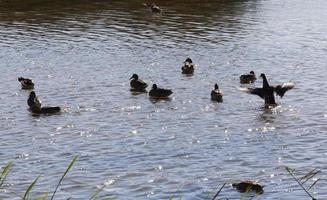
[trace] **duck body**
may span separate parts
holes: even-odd
[[[252,83],[256,81],[256,76],[254,72],[252,71],[251,70],[249,74],[244,74],[240,76],[240,83],[243,84],[247,84]]]
[[[35,92],[33,91],[32,91],[29,96],[27,103],[29,107],[30,112],[34,113],[35,114],[52,114],[60,112],[60,107],[43,107],[42,108],[41,103],[36,96]]]
[[[18,80],[21,84],[21,88],[25,90],[35,89],[34,88],[34,84],[32,80],[27,78],[19,77]]]
[[[146,87],[148,86],[143,80],[139,79],[138,75],[137,74],[133,74],[133,75],[130,79],[131,81],[130,82],[131,90],[134,91],[138,91],[142,92],[146,91]]]
[[[58,113],[62,110],[61,109],[60,107],[30,107],[29,109],[32,113],[37,114],[53,114]]]
[[[194,65],[191,59],[189,58],[187,58],[184,62],[184,64],[181,69],[182,69],[182,74],[192,75],[194,72]]]
[[[156,84],[153,84],[152,88],[149,93],[149,96],[155,98],[168,98],[173,92],[169,89],[158,88]]]
[[[256,192],[258,194],[262,194],[263,192],[263,186],[262,186],[256,182],[252,181],[242,181],[238,183],[233,183],[232,186],[238,190],[238,191],[242,193],[249,192]]]
[[[223,94],[219,89],[218,84],[215,84],[215,86],[214,90],[211,91],[211,99],[212,101],[223,102]]]
[[[264,99],[266,109],[267,108],[275,107],[277,104],[275,100],[275,93],[281,97],[282,98],[286,92],[287,91],[291,89],[295,86],[293,82],[291,82],[285,83],[281,85],[273,86],[269,85],[269,84],[265,75],[266,74],[261,74],[260,76],[263,80],[263,84],[262,88],[250,88],[240,89],[248,93],[257,95],[263,99]]]
[[[33,90],[31,93],[30,91],[29,99],[28,97],[27,103],[29,107],[36,107],[40,108],[41,107],[41,103],[36,96],[35,92]]]

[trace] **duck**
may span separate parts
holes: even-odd
[[[150,9],[152,13],[161,13],[162,9],[154,3],[152,3],[150,7]]]
[[[152,88],[149,93],[149,96],[155,98],[167,98],[173,93],[172,90],[168,89],[158,88],[156,84],[153,84]]]
[[[18,80],[21,84],[21,88],[25,90],[29,90],[34,89],[34,84],[32,80],[28,78],[19,77]]]
[[[258,183],[254,181],[246,180],[238,183],[234,183],[233,182],[232,187],[237,189],[239,192],[243,193],[252,192],[256,192],[258,194],[263,194],[263,187],[265,186],[262,186]]]
[[[153,13],[161,13],[162,11],[162,9],[154,3],[150,4],[151,5],[144,3],[143,5],[147,7],[149,7],[150,11]]]
[[[190,59],[192,58],[187,58],[184,62],[184,66],[182,66],[182,74],[186,74],[190,75],[194,73],[194,65],[192,60]]]
[[[255,71],[251,71],[247,74],[244,74],[240,76],[240,82],[241,84],[245,84],[254,83],[256,80],[256,76],[254,72]]]
[[[139,78],[137,74],[133,74],[131,78],[130,79],[131,81],[130,82],[131,90],[134,91],[138,91],[142,92],[146,91],[146,87],[148,86],[143,80],[139,79]]]
[[[211,99],[212,101],[223,102],[223,94],[219,89],[219,87],[217,83],[216,83],[214,87],[214,90],[211,91]]]
[[[275,93],[282,98],[288,90],[292,89],[295,85],[293,82],[289,81],[289,82],[274,86],[269,85],[266,75],[263,72],[260,76],[263,80],[263,84],[262,88],[241,88],[241,90],[250,94],[252,94],[257,95],[263,99],[264,99],[265,107],[265,108],[269,108],[277,106],[277,104],[275,100]]]
[[[60,112],[60,107],[43,107],[42,108],[41,103],[36,96],[35,92],[33,91],[31,91],[29,97],[27,101],[28,107],[29,105],[29,110],[34,114],[52,114]]]

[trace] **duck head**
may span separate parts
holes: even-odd
[[[255,75],[254,71],[250,71],[249,73],[253,75]]]
[[[265,78],[266,78],[265,74],[263,73],[261,73],[260,77],[264,79]]]
[[[19,77],[18,80],[19,82],[24,80],[24,78],[23,77]]]
[[[138,80],[138,75],[137,74],[133,74],[131,78],[130,77],[130,81],[132,79]]]
[[[215,86],[215,90],[218,90],[219,88],[218,84],[216,82]]]
[[[36,95],[34,91],[31,91],[29,97],[29,99],[33,99],[36,98]]]
[[[157,85],[155,84],[153,84],[152,89],[155,89],[153,90],[157,89]]]
[[[189,58],[188,58],[183,62],[185,63],[189,62],[187,63],[193,63],[191,59]]]

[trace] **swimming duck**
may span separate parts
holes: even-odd
[[[248,192],[252,192],[252,191],[257,193],[258,194],[262,194],[263,192],[263,186],[262,186],[258,183],[254,181],[253,181],[245,180],[247,181],[242,181],[238,183],[234,183],[231,185],[239,191],[239,192],[243,193]]]
[[[156,84],[153,84],[152,88],[149,93],[149,96],[155,98],[169,98],[167,97],[173,93],[170,89],[166,89],[158,88]]]
[[[279,96],[282,98],[286,92],[287,91],[293,88],[296,85],[292,82],[288,82],[280,85],[274,86],[270,86],[265,75],[265,74],[262,73],[260,76],[263,80],[263,87],[261,88],[242,88],[240,89],[248,93],[257,95],[263,99],[264,99],[265,103],[265,107],[268,108],[273,107],[277,105],[275,101],[274,91],[278,96]]]
[[[34,84],[31,79],[20,77],[19,76],[18,80],[21,84],[21,88],[27,90],[34,89]]]
[[[140,79],[139,78],[137,74],[133,74],[131,78],[130,79],[131,81],[130,82],[131,90],[134,91],[138,91],[143,92],[147,90],[145,90],[148,85],[142,80]]]
[[[152,3],[150,7],[151,12],[156,13],[161,13],[162,9],[161,11],[161,8],[154,3]]]
[[[219,89],[219,88],[218,84],[215,84],[214,90],[211,91],[211,99],[212,101],[223,102],[223,94]]]
[[[242,84],[246,84],[255,82],[256,78],[254,71],[250,71],[249,74],[244,74],[240,76],[240,83]]]
[[[60,107],[41,107],[41,103],[36,96],[35,92],[33,90],[30,94],[28,99],[27,102],[30,111],[35,114],[52,114],[60,112]]]
[[[184,66],[180,69],[182,69],[182,74],[193,74],[194,72],[194,65],[191,59],[189,58],[187,58],[184,62]]]

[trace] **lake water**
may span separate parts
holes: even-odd
[[[264,186],[265,193],[255,199],[273,200],[280,199],[309,199],[283,167],[288,166],[299,170],[299,175],[318,167],[322,172],[316,177],[323,179],[310,191],[319,199],[327,198],[326,174],[327,164],[326,136],[327,122],[327,61],[327,1],[285,0],[231,0],[157,1],[163,9],[163,14],[152,14],[142,5],[143,1],[70,0],[66,1],[13,0],[0,2],[0,93],[1,105],[0,128],[0,167],[13,160],[14,165],[0,193],[0,199],[18,199],[37,176],[42,175],[32,192],[31,197],[53,192],[61,176],[74,156],[80,156],[57,193],[56,199],[88,199],[100,188],[104,187],[99,195],[100,199],[107,197],[126,200],[183,198],[187,200],[212,198],[223,183],[228,183],[219,196],[231,199],[240,199],[240,194],[231,187],[231,183],[244,179],[257,180]],[[270,112],[263,109],[263,100],[256,96],[240,92],[239,75],[254,70],[257,74],[266,73],[271,85],[293,80],[297,86],[287,93],[283,99],[277,98],[280,106]],[[35,91],[44,105],[61,106],[64,111],[59,115],[34,117],[30,114],[26,102],[29,92],[21,90],[17,80],[18,76],[31,77],[35,83]],[[130,92],[129,79],[135,72],[150,85],[157,83],[159,87],[171,88],[174,92],[170,101],[151,101],[147,94],[134,95]],[[190,77],[183,76],[180,69],[186,57],[191,57],[196,64],[195,75]],[[210,102],[210,93],[216,81],[224,93],[224,103]],[[261,87],[262,81],[258,80],[253,86]]]

